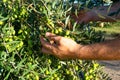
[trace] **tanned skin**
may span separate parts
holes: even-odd
[[[54,34],[48,32],[47,31],[46,36],[49,40],[55,42],[53,43],[47,42],[42,36],[40,37],[41,43],[43,47],[42,46],[42,51],[47,54],[53,55],[61,59],[76,59],[93,60],[120,60],[120,40],[119,38],[117,39],[112,40],[99,43],[92,44],[88,45],[84,45],[78,44],[74,41],[70,39],[62,37],[63,36],[58,36]],[[74,16],[73,15],[73,19],[79,22],[80,23],[85,22],[83,23],[88,23],[90,21],[100,21],[107,22],[105,21],[110,22],[116,22],[116,20],[120,19],[120,13],[117,14],[119,15],[114,15],[110,16],[110,14],[118,11],[120,7],[120,2],[117,2],[112,5],[110,10],[108,12],[108,7],[93,8],[93,9],[86,12],[82,14],[81,15],[81,11],[80,14],[78,13],[79,16],[78,17]],[[98,15],[102,15],[103,16],[102,18]]]

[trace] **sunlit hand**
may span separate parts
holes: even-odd
[[[48,32],[47,31],[46,36],[49,40],[49,41],[53,41],[53,43],[52,43],[45,41],[43,37],[40,37],[41,43],[43,47],[42,48],[42,52],[45,53],[53,55],[61,59],[76,59],[78,54],[76,53],[78,49],[79,50],[80,45],[77,44],[77,43],[70,39],[59,36],[56,35]]]

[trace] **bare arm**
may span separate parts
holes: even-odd
[[[48,42],[45,41],[43,37],[41,37],[41,42],[43,46],[42,49],[43,52],[49,54],[53,55],[61,59],[79,59],[94,60],[120,60],[120,39],[113,40],[100,43],[92,44],[88,45],[84,45],[78,44],[72,40],[70,39],[59,36],[56,35],[51,33],[47,33],[46,36],[50,41],[52,40],[56,43],[52,43],[52,44]]]
[[[93,44],[82,46],[84,47],[80,47],[80,49],[75,53],[78,53],[78,58],[81,59],[87,59],[102,60],[120,60],[120,39],[116,39],[108,41],[107,41],[100,43]]]
[[[46,38],[47,36],[49,40],[53,40],[55,43],[50,44],[52,43],[45,41],[43,37],[41,37],[41,43],[43,47],[42,46],[42,51],[45,53],[53,55],[61,59],[78,59],[95,60],[120,60],[120,39],[113,40],[100,43],[92,44],[88,45],[84,45],[78,44],[72,40],[70,39],[65,38],[60,36],[54,35],[56,34],[46,33]],[[92,9],[91,11],[85,12],[83,11],[78,13],[78,17],[77,17],[74,15],[72,15],[73,19],[74,19],[80,23],[85,22],[83,23],[88,23],[90,21],[95,21],[114,22],[118,19],[120,19],[120,11],[118,15],[112,15],[111,17],[111,13],[117,12],[119,10],[120,6],[120,2],[117,3],[113,4],[110,10],[111,11],[108,11],[108,7],[100,7],[99,9],[97,8]],[[101,14],[104,17],[100,17]]]

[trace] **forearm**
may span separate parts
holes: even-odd
[[[95,15],[90,19],[93,21],[97,21],[110,22],[114,22],[120,19],[120,2],[116,2],[118,3],[113,3],[112,6],[106,6],[108,7],[105,6],[97,8],[94,8],[90,11],[93,11],[97,14]]]
[[[75,53],[79,54],[77,56],[77,58],[81,59],[92,60],[120,60],[120,39],[116,39],[116,40],[107,41],[102,43],[98,43],[89,45],[84,45],[86,46],[80,47],[80,49]]]

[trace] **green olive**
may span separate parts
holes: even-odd
[[[56,34],[60,33],[59,32],[56,28],[55,33]]]
[[[51,73],[47,70],[45,72],[45,74],[49,75],[47,74]]]
[[[0,21],[0,25],[3,25],[3,21]]]
[[[58,28],[58,30],[61,34],[62,31],[62,28],[60,28],[62,27]]]
[[[6,1],[8,0],[3,0],[4,3],[8,2]]]
[[[57,77],[57,74],[54,74],[54,77]]]
[[[35,77],[35,80],[39,80],[39,76],[37,74]]]
[[[51,60],[49,59],[48,58],[48,63],[52,64],[51,63]]]
[[[62,68],[61,67],[61,65],[58,65],[58,69]]]
[[[70,31],[68,30],[66,30],[66,35],[69,35],[70,33]]]
[[[78,70],[78,66],[75,66],[75,70],[79,71]]]

